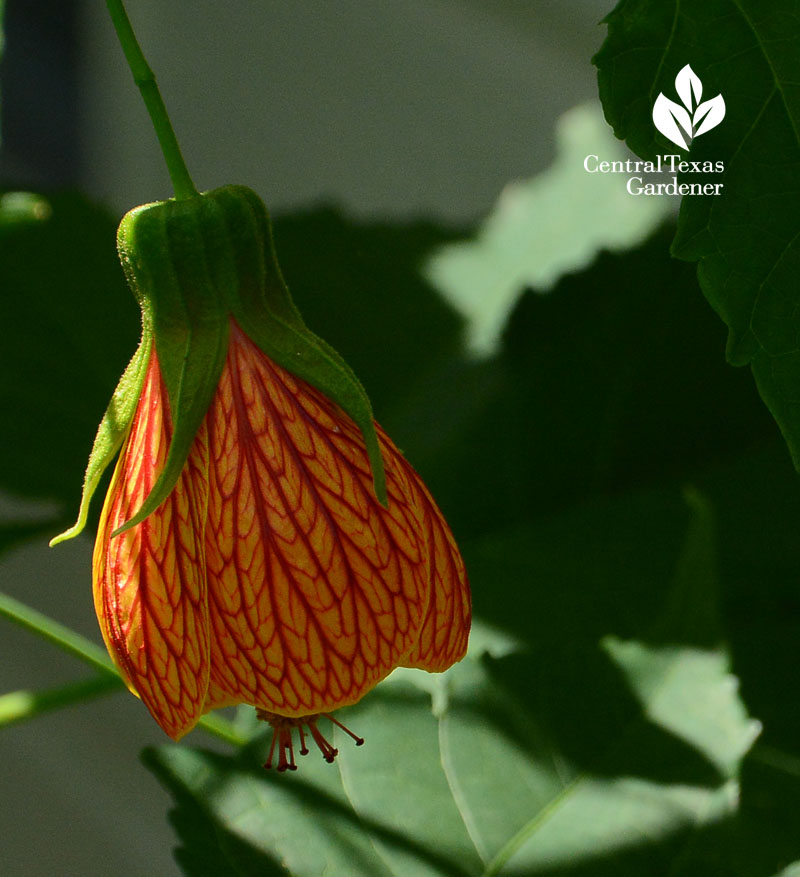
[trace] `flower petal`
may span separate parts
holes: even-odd
[[[96,612],[107,647],[132,691],[140,697],[163,729],[176,740],[193,727],[203,711],[209,676],[209,646],[203,534],[207,500],[208,449],[205,426],[201,427],[184,470],[170,495],[147,519],[115,538],[110,535],[136,511],[152,488],[165,461],[171,433],[166,396],[156,357],[153,351],[129,435],[119,459],[100,519],[94,557],[94,592]]]
[[[242,701],[281,715],[294,716],[325,712],[354,702],[391,671],[416,644],[427,608],[431,585],[429,532],[415,475],[388,439],[382,439],[389,501],[387,509],[376,500],[364,439],[353,421],[321,393],[272,362],[233,323],[228,358],[207,420],[209,439],[209,506],[206,552],[212,637],[210,686],[206,709]]]
[[[401,666],[419,668],[434,672],[443,671],[463,657],[466,653],[471,622],[471,599],[465,567],[451,532],[428,490],[407,462],[402,463],[411,471],[419,494],[418,505],[423,511],[429,534],[429,553],[428,568],[430,579],[430,597],[420,636],[412,651],[401,662]]]

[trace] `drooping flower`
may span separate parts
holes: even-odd
[[[301,323],[277,268],[264,206],[250,190],[230,186],[187,202],[164,202],[131,211],[120,226],[120,258],[143,311],[143,339],[101,425],[90,460],[78,524],[59,539],[75,535],[84,525],[87,504],[105,466],[120,452],[100,521],[94,555],[94,601],[104,640],[124,679],[169,736],[179,740],[209,709],[251,703],[274,728],[270,763],[277,743],[278,769],[294,768],[292,729],[299,728],[302,754],[305,750],[304,725],[329,761],[336,753],[315,727],[320,716],[357,701],[398,665],[441,672],[465,654],[470,623],[470,598],[463,563],[448,526],[418,475],[372,418],[364,390],[339,356]]]

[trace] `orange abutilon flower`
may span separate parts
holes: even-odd
[[[274,728],[268,766],[277,750],[278,769],[294,768],[292,733],[298,727],[302,753],[306,753],[304,725],[329,761],[337,754],[315,726],[319,716],[356,702],[398,665],[441,672],[465,654],[470,624],[470,597],[463,563],[448,526],[420,478],[376,423],[361,385],[337,353],[305,327],[289,297],[275,260],[266,210],[249,189],[227,187],[187,201],[149,204],[128,214],[120,227],[120,257],[143,312],[143,340],[102,422],[90,460],[78,524],[59,539],[75,535],[85,523],[87,504],[105,466],[120,452],[100,520],[94,555],[94,601],[103,636],[120,673],[167,734],[179,740],[208,710],[239,703],[252,704]]]

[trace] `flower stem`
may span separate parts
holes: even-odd
[[[86,638],[6,594],[0,592],[0,616],[14,622],[86,662],[105,675],[118,677],[117,670],[104,650]]]
[[[188,200],[198,195],[185,163],[154,75],[146,60],[133,30],[122,0],[106,0],[108,10],[134,80],[139,89],[149,114],[164,156],[177,200]]]
[[[243,746],[249,742],[249,737],[242,735],[237,729],[234,723],[226,719],[219,715],[211,713],[203,716],[198,722],[198,726],[207,732],[232,745],[237,746]]]
[[[22,690],[0,695],[0,728],[15,723],[32,719],[44,713],[123,689],[122,679],[109,676],[94,676],[94,677],[54,688],[37,691]]]

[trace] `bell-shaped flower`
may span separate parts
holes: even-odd
[[[441,672],[465,654],[470,623],[470,597],[463,563],[447,524],[422,481],[374,420],[363,388],[339,355],[305,327],[289,296],[277,266],[266,211],[258,197],[242,187],[226,187],[190,200],[161,202],[130,211],[119,228],[121,262],[143,310],[143,339],[101,423],[88,467],[78,523],[54,542],[77,534],[85,523],[89,499],[107,465],[120,453],[100,520],[94,554],[94,601],[104,641],[130,690],[140,697],[165,732],[178,740],[210,709],[249,703],[272,725],[279,770],[294,766],[292,732],[296,727],[305,753],[304,725],[330,761],[336,752],[315,727],[319,716],[356,702],[398,665]]]

